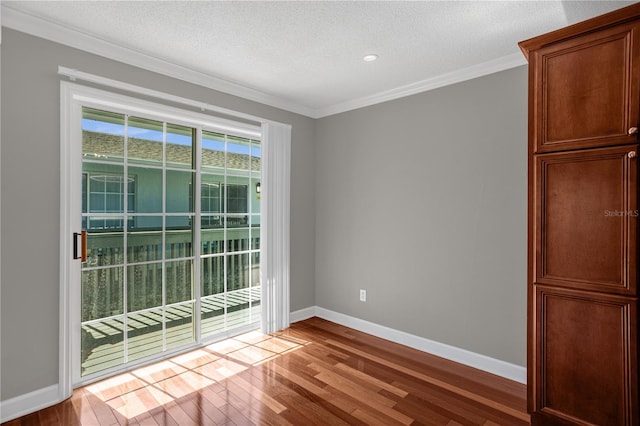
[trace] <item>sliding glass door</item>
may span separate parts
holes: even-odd
[[[133,363],[145,362],[229,333],[237,329],[260,323],[260,196],[261,146],[258,140],[236,136],[198,125],[155,117],[151,114],[135,114],[85,106],[82,110],[82,194],[82,228],[87,232],[86,261],[82,265],[80,292],[80,366],[80,382],[126,368]]]
[[[204,131],[202,135],[202,151],[200,181],[201,245],[200,262],[201,292],[201,333],[203,337],[215,335],[228,328],[234,328],[260,317],[260,186],[261,150],[259,142],[225,135],[218,133]]]

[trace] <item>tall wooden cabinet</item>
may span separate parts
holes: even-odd
[[[529,62],[529,77],[528,342],[528,402],[533,425],[640,425],[638,405],[638,249],[640,212],[638,202],[638,178],[640,110],[640,3],[629,7],[519,43]]]

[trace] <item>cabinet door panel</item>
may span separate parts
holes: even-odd
[[[546,417],[569,420],[578,423],[627,425],[636,424],[637,418],[637,299],[619,296],[610,296],[594,293],[540,286],[536,286],[534,297],[536,320],[536,335],[535,412]]]
[[[637,153],[637,144],[627,147],[597,149],[540,155],[536,157],[535,166],[536,191],[535,196],[535,283],[630,295],[636,295],[636,223],[638,219],[636,172],[637,158],[629,158],[629,152]]]
[[[628,134],[630,128],[639,126],[638,112],[639,66],[633,58],[637,57],[639,47],[640,27],[635,22],[551,45],[536,51],[531,58],[531,65],[535,75],[534,100],[536,120],[535,152],[547,152],[589,147],[616,145],[635,142],[638,136]]]

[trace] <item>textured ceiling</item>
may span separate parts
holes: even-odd
[[[428,88],[431,81],[444,81],[466,70],[507,68],[524,62],[516,42],[628,5],[632,2],[568,1],[471,1],[300,2],[190,1],[84,1],[4,2],[2,24],[21,30],[14,17],[42,19],[49,24],[55,24],[194,71],[211,78],[213,82],[228,82],[264,95],[261,101],[313,116],[321,116]],[[380,57],[376,62],[364,62],[361,57],[368,53],[377,53]]]

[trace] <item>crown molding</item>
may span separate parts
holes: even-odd
[[[317,109],[316,114],[320,117],[324,117],[385,102],[432,90],[454,84],[524,65],[527,63],[524,57],[521,53],[516,53],[489,61],[420,81],[368,96],[341,103],[325,108]]]
[[[315,111],[311,108],[281,99],[275,96],[235,83],[158,58],[136,50],[130,49],[57,23],[10,7],[5,4],[1,4],[2,26],[114,60],[170,77],[257,102],[288,111],[310,117],[315,116]]]
[[[378,93],[325,107],[314,108],[298,104],[267,93],[188,68],[148,54],[121,46],[111,42],[13,8],[1,3],[0,8],[2,26],[107,58],[190,83],[305,116],[316,119],[401,98],[487,75],[526,64],[525,58],[518,52],[500,58]]]

